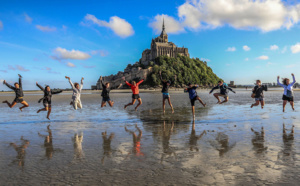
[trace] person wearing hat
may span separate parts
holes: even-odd
[[[24,102],[23,95],[24,97],[22,86],[22,76],[19,74],[18,73],[19,79],[19,83],[14,83],[14,87],[10,85],[4,80],[3,83],[4,84],[9,88],[13,90],[15,92],[16,96],[13,102],[10,104],[7,100],[2,102],[2,103],[6,103],[10,108],[12,108],[18,103],[24,104],[23,105],[23,106],[19,108],[21,112],[23,108],[28,107],[29,107],[29,105],[25,100]]]
[[[191,103],[193,115],[194,118],[195,116],[195,101],[197,100],[204,106],[202,107],[206,107],[206,103],[203,103],[203,102],[197,94],[197,93],[196,89],[200,86],[198,85],[194,85],[194,86],[190,83],[188,83],[188,88],[185,88],[185,91],[189,93],[189,96]]]
[[[227,84],[220,80],[219,82],[218,80],[218,85],[216,87],[212,88],[212,90],[208,93],[210,94],[216,89],[220,89],[220,93],[215,93],[213,94],[216,99],[218,100],[217,104],[222,104],[226,102],[228,102],[229,99],[228,94],[228,90],[232,91],[233,93],[237,93],[231,89]],[[224,99],[225,100],[221,102],[220,98],[218,97],[223,97]]]
[[[169,80],[167,81],[162,79],[161,71],[158,73],[160,73],[160,77],[162,85],[163,85],[162,89],[161,93],[162,91],[163,101],[162,99],[163,103],[163,113],[165,113],[165,101],[168,100],[168,102],[172,110],[172,113],[174,113],[174,109],[173,107],[170,99],[169,88],[172,83],[171,80]],[[176,81],[176,76],[175,74],[175,79],[173,83]]]

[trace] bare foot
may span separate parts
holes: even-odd
[[[219,101],[215,104],[220,104],[222,102],[220,101]]]
[[[51,119],[49,117],[45,117],[49,120]]]
[[[252,103],[250,108],[253,108],[253,104]]]
[[[137,107],[135,107],[135,111],[137,111]]]
[[[204,106],[202,107],[206,107],[206,103],[202,105]]]
[[[283,109],[283,112],[285,112],[285,109]]]
[[[7,103],[9,101],[5,100],[7,101],[3,101],[2,103]]]
[[[295,111],[294,107],[292,107],[293,111]]]
[[[40,108],[37,112],[38,114],[40,112]]]
[[[265,107],[263,106],[260,108],[263,109]]]
[[[172,115],[174,113],[174,109],[172,109]]]
[[[128,107],[125,105],[124,108],[125,109]]]
[[[22,108],[21,107],[19,108],[22,113]]]
[[[70,105],[73,105],[73,101],[72,102],[71,100]]]

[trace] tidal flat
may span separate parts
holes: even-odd
[[[178,91],[171,91],[171,98],[175,111],[173,115],[166,101],[166,113],[162,114],[162,95],[158,92],[148,92],[139,94],[144,102],[136,113],[132,106],[124,110],[124,105],[131,101],[131,93],[111,92],[111,98],[116,103],[111,109],[108,105],[100,109],[101,98],[100,93],[95,91],[82,94],[83,110],[74,110],[70,104],[71,98],[71,93],[64,93],[53,96],[51,120],[46,120],[46,112],[35,113],[42,105],[37,102],[42,96],[41,92],[33,93],[27,93],[24,98],[31,105],[20,113],[19,104],[14,108],[10,109],[4,104],[0,104],[0,185],[176,185],[247,185],[280,184],[298,185],[300,178],[300,113],[300,92],[295,92],[295,112],[287,105],[285,114],[282,110],[282,91],[270,91],[265,93],[266,104],[263,110],[258,106],[251,109],[250,106],[253,102],[250,90],[237,90],[237,94],[229,93],[229,102],[222,105],[216,105],[217,100],[205,90],[199,90],[198,94],[203,101],[207,103],[207,107],[203,108],[199,102],[196,103],[196,116],[193,120],[188,94]],[[12,101],[15,94],[1,93],[0,98],[1,102],[5,100]]]

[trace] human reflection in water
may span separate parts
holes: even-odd
[[[267,149],[268,148],[264,146],[264,142],[265,142],[264,138],[265,132],[264,134],[264,129],[265,128],[261,127],[261,132],[255,131],[252,127],[251,130],[254,134],[253,139],[252,137],[252,142],[254,151],[258,154],[260,154],[266,151]]]
[[[136,156],[138,157],[143,156],[145,155],[143,154],[145,153],[141,152],[141,145],[140,143],[142,135],[142,131],[137,125],[136,123],[135,127],[138,131],[139,132],[138,136],[132,131],[127,129],[126,125],[125,127],[125,131],[131,134],[132,134],[133,140],[133,145],[132,152],[129,152],[129,153],[127,157],[132,153]]]
[[[53,144],[53,140],[52,142],[53,137],[52,136],[52,132],[50,128],[50,125],[47,126],[48,135],[43,135],[39,133],[37,134],[40,136],[45,138],[44,143],[45,153],[46,153],[45,155],[49,161],[53,156],[54,151]]]
[[[282,137],[283,141],[283,146],[282,153],[279,153],[278,158],[279,159],[283,158],[281,159],[284,161],[288,161],[291,157],[294,161],[295,159],[295,154],[293,150],[294,136],[294,125],[292,126],[290,134],[285,131],[287,130],[284,123],[283,125],[283,133]]]
[[[111,146],[111,142],[114,137],[114,133],[111,133],[108,138],[106,130],[105,132],[104,132],[102,132],[103,143],[102,147],[103,145],[103,158],[101,159],[101,163],[104,164],[104,160],[106,156],[107,157],[110,158],[112,151]]]
[[[201,139],[205,133],[206,134],[207,134],[205,129],[200,135],[196,135],[195,126],[195,120],[193,120],[192,128],[190,137],[189,142],[190,147],[190,151],[193,151],[195,149],[196,151],[200,151],[199,150],[197,146],[197,141]]]
[[[232,149],[236,144],[236,142],[231,145],[229,143],[229,139],[228,135],[224,134],[223,132],[219,132],[216,138],[216,140],[219,144],[221,146],[217,147],[217,149],[219,152],[219,156],[221,156],[221,157],[226,153]]]
[[[161,164],[166,156],[172,157],[170,156],[174,155],[174,156],[177,161],[177,157],[175,151],[171,146],[170,148],[170,142],[169,142],[171,135],[173,131],[174,125],[174,121],[172,121],[172,124],[169,130],[166,129],[166,125],[164,120],[163,129],[162,138],[162,142],[163,152],[161,158]]]
[[[25,150],[29,145],[30,144],[29,140],[27,140],[23,139],[23,135],[20,140],[22,141],[22,144],[19,146],[18,146],[14,143],[10,143],[10,147],[11,145],[15,150],[17,153],[16,160],[12,161],[12,163],[13,163],[17,162],[19,166],[23,168],[25,164],[25,156],[26,152]]]
[[[84,154],[82,148],[83,134],[82,131],[80,135],[79,136],[76,132],[73,138],[72,139],[72,140],[74,144],[74,158],[72,159],[77,160],[81,160],[84,156]]]

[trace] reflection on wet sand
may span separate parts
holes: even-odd
[[[283,125],[283,135],[282,133],[283,145],[282,152],[279,153],[278,158],[279,159],[281,159],[286,162],[290,160],[295,161],[295,153],[293,149],[294,139],[294,125],[292,126],[290,134],[285,131],[287,130],[284,123]]]
[[[219,156],[221,157],[226,153],[232,149],[236,144],[236,142],[235,142],[232,144],[229,143],[229,136],[222,132],[218,132],[216,139],[216,140],[218,143],[217,147],[216,145],[216,150],[220,151],[219,152]]]
[[[174,121],[172,121],[171,127],[167,127],[168,128],[169,128],[167,131],[166,127],[166,122],[164,120],[163,127],[162,138],[162,142],[163,152],[161,158],[161,164],[166,156],[172,157],[172,153],[177,161],[176,151],[175,153],[175,151],[173,147],[170,147],[170,142],[169,142],[171,135],[173,131],[174,125]]]
[[[25,149],[29,146],[30,143],[29,140],[27,140],[23,139],[23,135],[20,139],[22,142],[23,143],[19,146],[18,146],[14,143],[10,143],[10,145],[14,148],[17,153],[16,160],[13,160],[12,163],[16,163],[17,162],[19,166],[23,168],[25,164],[25,157],[26,153]]]
[[[252,127],[251,130],[254,134],[254,137],[252,138],[253,150],[258,154],[260,154],[266,151],[267,149],[268,148],[264,146],[264,141],[265,143],[264,136],[265,136],[264,129],[265,128],[261,127],[261,132],[259,132],[255,131]]]
[[[111,133],[108,138],[107,133],[106,131],[104,132],[102,132],[103,146],[102,144],[103,148],[103,156],[101,160],[102,165],[104,162],[105,157],[110,158],[111,156],[112,151],[111,146],[111,142],[114,137],[114,133]]]
[[[190,137],[189,142],[190,147],[190,151],[193,151],[194,149],[198,152],[199,150],[197,146],[197,141],[201,139],[205,133],[206,134],[207,134],[205,129],[200,135],[196,135],[195,126],[195,120],[193,120],[192,128]]]
[[[76,132],[73,138],[72,139],[72,140],[74,144],[74,158],[72,159],[77,160],[81,160],[84,156],[84,154],[82,148],[83,134],[82,131],[80,135],[79,136]]]
[[[53,140],[52,132],[50,128],[50,125],[47,126],[48,135],[43,135],[39,133],[37,134],[41,137],[44,137],[45,139],[44,141],[45,155],[49,161],[53,156],[54,149],[53,147],[53,143],[52,138]]]
[[[128,130],[126,126],[125,127],[125,131],[131,134],[132,134],[133,140],[133,147],[131,151],[130,153],[129,151],[127,158],[132,152],[135,156],[139,157],[140,156],[144,156],[144,154],[145,153],[141,152],[141,143],[142,131],[137,125],[136,123],[135,127],[138,131],[139,132],[138,136],[136,135],[134,131]]]

